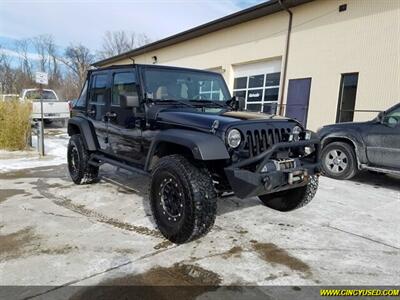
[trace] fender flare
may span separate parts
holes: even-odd
[[[353,146],[354,146],[357,159],[358,166],[359,166],[367,161],[366,149],[364,143],[364,142],[361,136],[358,132],[354,131],[338,131],[340,132],[335,132],[329,133],[321,137],[321,147],[323,148],[326,144],[328,140],[333,139],[340,139],[349,141]]]
[[[155,136],[150,146],[145,165],[145,170],[149,170],[155,151],[160,143],[164,142],[176,144],[184,147],[190,150],[196,160],[201,160],[205,161],[214,160],[220,160],[229,159],[230,156],[224,143],[218,136],[208,133],[201,132],[182,129],[166,129],[168,130],[161,131]]]
[[[68,135],[70,136],[76,133],[75,129],[73,128],[79,128],[79,132],[83,138],[84,144],[86,149],[90,151],[95,151],[99,149],[99,145],[95,131],[93,125],[86,119],[85,118],[76,116],[69,119],[68,124]]]

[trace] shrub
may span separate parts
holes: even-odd
[[[29,102],[21,102],[17,99],[6,101],[0,101],[0,149],[13,150],[23,150],[27,148],[30,131],[31,103]]]

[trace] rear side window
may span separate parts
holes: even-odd
[[[75,105],[75,106],[80,107],[86,107],[87,90],[87,88],[88,82],[86,81],[83,87],[80,95]]]
[[[91,83],[91,92],[90,103],[100,105],[105,104],[107,81],[108,77],[107,74],[100,74],[96,75],[93,75]]]
[[[119,106],[120,104],[120,97],[123,96],[137,96],[138,94],[136,83],[136,78],[135,73],[131,72],[120,72],[122,73],[118,73],[114,74],[113,80],[112,95],[111,105],[115,106]]]

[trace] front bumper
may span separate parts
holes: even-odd
[[[236,196],[240,198],[246,198],[271,193],[303,186],[308,184],[310,176],[320,173],[319,157],[320,143],[320,139],[312,139],[310,140],[305,140],[275,144],[268,150],[254,157],[243,160],[224,169],[228,180],[231,187]],[[303,149],[306,147],[312,147],[316,150],[311,154],[313,155],[289,159],[290,163],[284,163],[288,160],[283,161],[283,168],[280,167],[280,161],[276,159],[279,153],[286,151],[294,151],[299,149]],[[245,168],[254,165],[258,165],[254,172]]]

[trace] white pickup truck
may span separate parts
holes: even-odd
[[[30,100],[32,101],[32,119],[41,119],[41,98],[43,101],[43,113],[44,119],[46,123],[51,123],[51,121],[62,121],[64,125],[70,116],[70,108],[68,102],[60,101],[57,95],[53,90],[47,89],[23,89],[20,99],[23,101]]]

